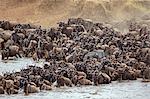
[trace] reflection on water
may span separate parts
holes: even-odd
[[[0,99],[38,99],[135,99],[133,98],[140,99],[150,99],[150,83],[141,83],[140,79],[135,81],[126,81],[119,83],[115,81],[110,84],[101,85],[97,86],[88,86],[76,87],[72,87],[56,88],[51,91],[43,91],[36,94],[31,94],[28,96],[24,96],[22,92],[19,93],[21,94],[15,95],[9,95],[11,96],[5,95],[0,95]],[[17,70],[17,72],[20,68],[24,68],[26,67],[23,67],[31,64],[39,66],[43,66],[41,65],[45,63],[42,61],[37,63],[32,60],[33,59],[21,58],[23,59],[10,60],[4,61],[0,61],[0,73],[8,71]]]

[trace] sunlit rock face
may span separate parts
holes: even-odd
[[[110,23],[115,24],[119,22],[119,23],[124,25],[125,21],[136,19],[141,20],[139,19],[145,20],[149,20],[150,14],[147,13],[150,13],[150,1],[148,0],[0,0],[0,13],[1,13],[0,17],[1,21],[3,19],[7,20],[23,22],[27,22],[37,24],[41,24],[46,27],[51,26],[53,26],[57,22],[61,20],[64,20],[70,17],[78,17],[89,18],[95,21],[109,22]]]

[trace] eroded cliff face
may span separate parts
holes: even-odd
[[[146,20],[146,22],[148,22],[150,18],[150,1],[148,0],[0,0],[0,19],[3,20],[8,20],[22,22],[27,22],[36,24],[40,24],[46,27],[51,26],[53,26],[57,22],[61,20],[64,20],[70,17],[78,17],[89,18],[95,21],[99,21],[112,23],[112,24],[116,25],[116,22],[120,27],[121,23],[123,28],[125,21],[126,21],[134,19],[141,20]]]

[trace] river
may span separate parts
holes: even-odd
[[[51,91],[42,91],[38,93],[34,94],[30,94],[29,96],[24,96],[24,93],[23,95],[22,91],[17,95],[9,95],[11,96],[5,95],[0,95],[0,99],[135,99],[150,99],[150,83],[143,83],[142,84],[141,79],[139,79],[135,81],[127,81],[119,82],[115,81],[110,84],[104,84],[97,86],[87,86],[73,87],[69,87],[55,88]],[[20,59],[0,61],[0,73],[12,71],[18,71],[22,68],[24,68],[28,65],[34,65],[41,66],[45,63],[43,62],[45,61],[35,62],[31,59],[26,58],[22,58]]]

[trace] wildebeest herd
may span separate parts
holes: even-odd
[[[83,85],[91,85],[108,84],[112,82],[110,81],[135,80],[138,78],[143,78],[143,81],[149,81],[145,79],[150,79],[150,28],[146,25],[142,25],[135,23],[131,23],[129,26],[129,33],[123,34],[108,24],[100,23],[95,23],[90,20],[79,18],[71,18],[66,22],[59,22],[58,27],[54,28],[42,29],[41,26],[36,26],[29,24],[20,24],[7,21],[0,21],[0,41],[2,60],[7,59],[14,56],[19,57],[32,57],[36,62],[40,59],[45,59],[48,63],[41,67],[33,66],[29,66],[25,69],[21,69],[20,72],[5,73],[0,76],[0,94],[17,94],[21,88],[26,95],[30,93],[35,93],[41,90],[52,90],[54,87],[69,86],[69,87]]]

